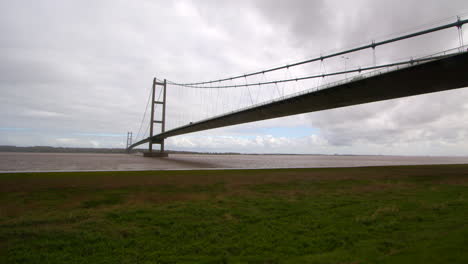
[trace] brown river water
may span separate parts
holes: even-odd
[[[243,169],[266,168],[304,168],[337,167],[379,166],[398,165],[454,164],[468,164],[468,157],[438,157],[404,156],[352,156],[302,155],[213,155],[191,154],[172,154],[167,158],[145,158],[138,154],[101,154],[55,153],[34,153],[0,152],[0,172],[23,171],[84,171],[107,170],[169,170],[192,169],[213,169],[234,168]]]

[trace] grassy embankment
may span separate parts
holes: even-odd
[[[324,169],[139,172],[53,173],[7,174],[0,175],[0,263],[250,263],[468,263],[468,165],[450,165],[446,166],[419,166]]]

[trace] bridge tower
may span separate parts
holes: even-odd
[[[150,127],[150,132],[149,137],[152,137],[154,134],[154,124],[161,124],[161,133],[165,132],[165,124],[166,102],[166,93],[167,81],[160,82],[154,77],[152,88],[151,110]],[[156,142],[151,140],[149,143],[149,151],[144,153],[144,157],[167,157],[168,155],[164,150],[164,139]],[[155,105],[162,105],[162,114],[160,120],[156,119],[155,114]],[[155,96],[156,92],[156,86],[160,86],[162,90],[162,101],[157,101]],[[153,151],[153,144],[160,144],[160,151],[158,152]]]

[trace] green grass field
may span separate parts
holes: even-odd
[[[325,263],[468,263],[468,165],[444,165],[440,166],[413,166],[319,169],[182,171],[0,174],[0,263]]]

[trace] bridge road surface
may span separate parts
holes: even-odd
[[[147,142],[160,143],[164,138],[189,133],[227,126],[299,114],[367,103],[398,98],[442,91],[466,87],[468,86],[468,52],[449,56],[436,60],[423,63],[377,75],[341,84],[328,88],[299,95],[237,111],[192,123],[188,125],[169,130],[133,144],[130,148]]]

